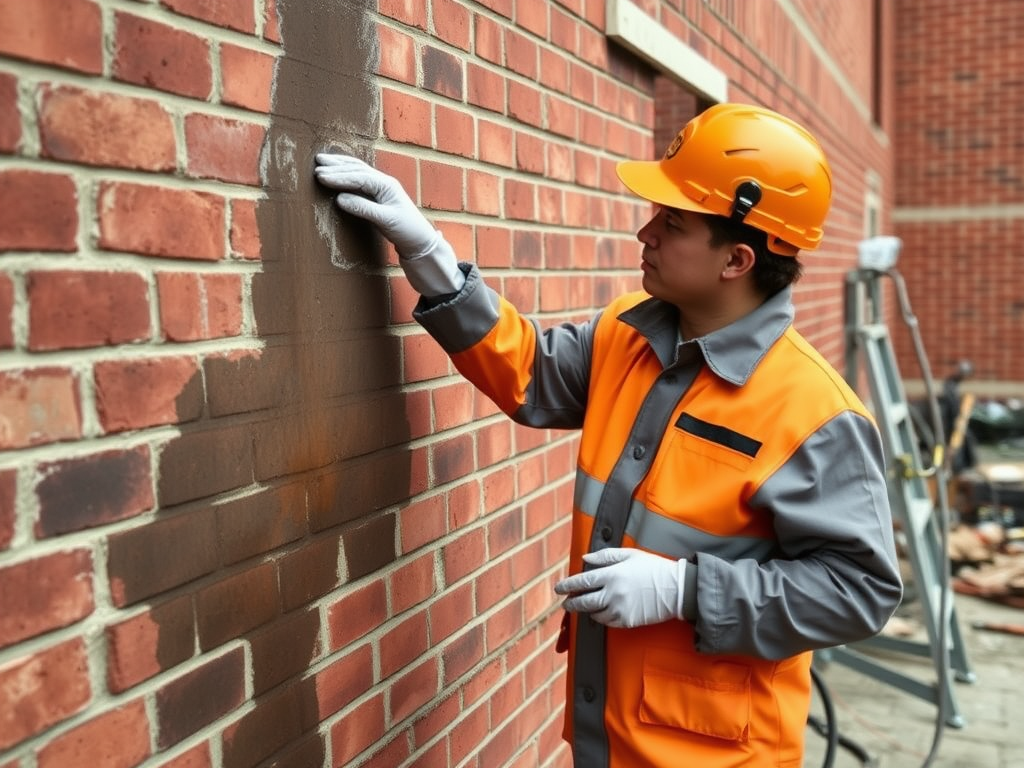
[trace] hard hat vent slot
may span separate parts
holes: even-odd
[[[738,155],[749,154],[754,154],[759,152],[759,150],[755,148],[738,148],[723,151],[725,156],[730,157]]]

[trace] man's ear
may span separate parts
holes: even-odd
[[[736,279],[750,272],[754,267],[756,260],[756,256],[752,248],[745,244],[739,243],[731,246],[728,257],[723,268],[722,275],[722,279]]]

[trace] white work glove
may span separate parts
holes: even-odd
[[[595,567],[562,580],[553,587],[556,593],[570,596],[562,604],[567,611],[590,614],[594,620],[611,627],[630,628],[659,623],[672,619],[683,619],[683,601],[685,573],[685,561],[664,558],[641,550],[629,548],[609,548],[584,555],[583,559],[588,564]]]
[[[465,276],[459,268],[453,249],[443,237],[426,219],[396,179],[351,156],[338,154],[317,153],[315,174],[318,182],[329,188],[340,191],[335,200],[340,210],[373,223],[385,238],[394,244],[400,258],[400,263],[412,287],[423,296],[431,297],[458,292],[465,284]]]

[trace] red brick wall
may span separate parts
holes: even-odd
[[[624,194],[613,173],[616,160],[655,155],[655,72],[605,39],[605,0],[281,3],[280,20],[273,0],[173,0],[128,4],[111,0],[0,0],[0,764],[5,768],[88,766],[167,768],[274,766],[565,766],[570,762],[560,740],[564,661],[551,650],[560,615],[551,586],[564,568],[576,441],[573,434],[517,428],[467,385],[409,316],[414,299],[390,254],[367,228],[340,218],[310,176],[315,152],[332,146],[357,151],[399,177],[464,258],[479,262],[488,281],[545,324],[585,317],[637,280],[637,230],[649,211]],[[890,154],[858,104],[870,103],[868,63],[848,52],[870,27],[848,2],[793,3],[807,18],[790,19],[776,3],[646,2],[641,4],[729,76],[732,99],[767,103],[804,121],[822,138],[836,174],[836,204],[825,243],[798,289],[801,328],[837,363],[841,361],[841,282],[863,228],[866,167],[891,188]],[[837,17],[851,32],[837,40],[829,32]]]
[[[901,0],[894,5],[901,37],[895,67],[896,127],[893,135],[897,166],[895,233],[905,240],[901,262],[928,355],[937,375],[947,375],[959,359],[973,360],[978,385],[1011,384],[1019,391],[1024,381],[1024,358],[1019,352],[1024,320],[1024,153],[1021,124],[1024,96],[1017,42],[1024,33],[1024,12],[1015,0],[929,0],[925,2]],[[908,337],[898,337],[901,369],[917,372]]]

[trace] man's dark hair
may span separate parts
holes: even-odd
[[[706,215],[706,220],[711,232],[710,247],[717,247],[725,245],[742,244],[748,245],[754,252],[756,259],[752,274],[756,287],[766,299],[799,280],[802,273],[802,265],[795,257],[778,255],[768,249],[768,236],[766,232],[722,216]]]

